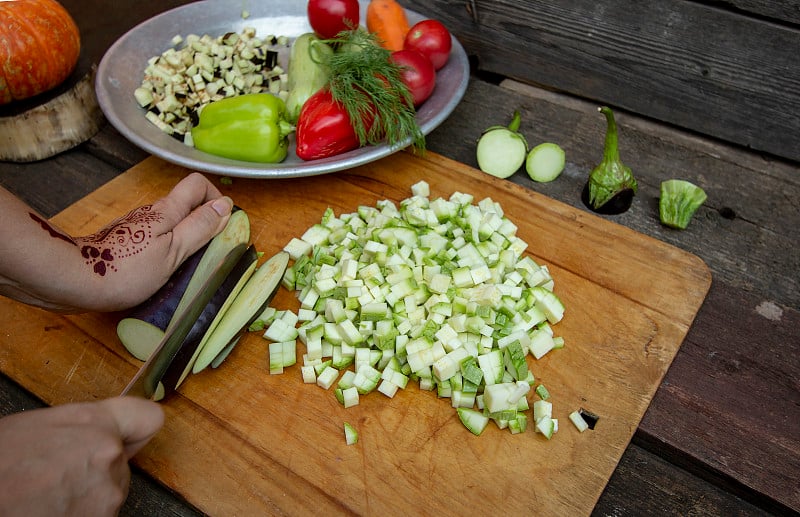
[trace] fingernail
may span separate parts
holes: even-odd
[[[212,208],[222,217],[229,215],[231,212],[233,203],[230,197],[225,196],[212,201]]]

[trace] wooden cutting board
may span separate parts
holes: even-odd
[[[258,334],[248,334],[221,367],[190,377],[177,394],[165,401],[166,426],[134,460],[139,466],[210,515],[265,515],[269,514],[450,515],[499,513],[511,515],[573,515],[590,513],[624,451],[689,328],[710,286],[710,271],[699,258],[650,237],[432,153],[422,157],[402,152],[350,171],[315,177],[279,180],[236,179],[220,188],[249,213],[256,247],[269,256],[320,218],[327,206],[339,215],[386,198],[397,202],[409,196],[411,185],[423,179],[430,183],[432,197],[447,197],[456,190],[497,200],[515,223],[533,258],[551,269],[557,293],[566,305],[566,318],[554,328],[567,345],[530,364],[533,374],[550,389],[560,429],[549,442],[531,429],[516,436],[491,424],[480,437],[473,436],[460,423],[448,400],[418,389],[414,383],[391,399],[377,392],[361,398],[360,405],[345,410],[329,391],[302,383],[298,364],[281,375],[268,375],[267,342]],[[2,371],[50,404],[97,399],[117,395],[141,365],[120,346],[114,330],[120,314],[58,316],[2,299],[0,303],[0,365]],[[74,235],[89,234],[131,209],[163,195],[189,171],[151,157],[56,216],[53,221]],[[580,434],[566,416],[581,406],[601,416],[595,429]],[[272,303],[279,308],[298,308],[294,295],[282,289]],[[360,431],[360,443],[347,447],[342,430],[346,420]]]

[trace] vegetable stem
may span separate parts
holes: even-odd
[[[602,161],[591,171],[585,191],[584,202],[591,209],[596,212],[611,214],[624,212],[629,208],[638,186],[630,168],[621,162],[618,149],[618,131],[612,110],[604,105],[597,110],[606,116],[607,127]]]
[[[508,129],[513,132],[518,132],[521,122],[521,116],[518,110],[515,110],[514,115],[513,113],[512,119],[508,126]]]
[[[417,151],[425,151],[425,137],[417,122],[411,93],[401,78],[402,67],[390,59],[391,52],[379,45],[374,34],[359,30],[343,31],[328,43],[343,49],[323,58],[330,71],[328,87],[334,100],[345,108],[361,145],[376,144],[386,141],[392,147],[410,139]]]
[[[604,106],[599,108],[599,111],[605,116],[607,123],[607,129],[605,139],[603,161],[607,163],[619,162],[618,139],[618,131],[613,113],[610,108]]]

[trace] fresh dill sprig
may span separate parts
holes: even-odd
[[[390,59],[391,52],[380,46],[374,34],[361,30],[342,31],[335,39],[327,41],[339,49],[325,59],[325,64],[329,69],[329,80],[328,87],[334,100],[342,105],[350,116],[351,122],[361,145],[376,144],[386,141],[392,147],[410,140],[416,149],[422,152],[425,148],[425,137],[418,124],[411,94],[401,78],[402,67]]]

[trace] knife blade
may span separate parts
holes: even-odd
[[[159,383],[170,365],[178,353],[186,337],[197,319],[246,249],[246,244],[240,244],[233,248],[217,265],[204,283],[171,326],[165,333],[161,341],[121,393],[121,396],[129,395],[152,399],[156,396]]]

